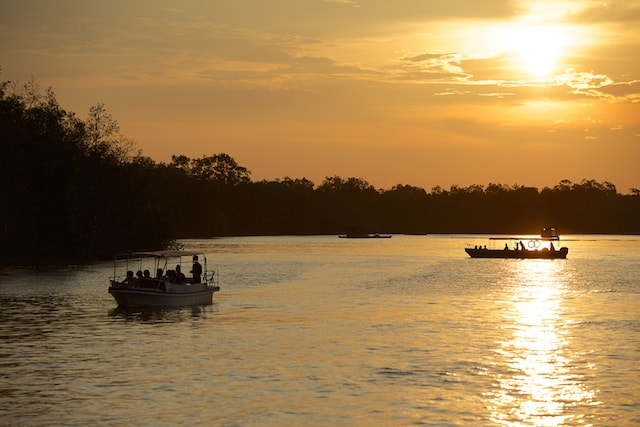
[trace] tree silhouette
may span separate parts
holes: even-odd
[[[534,187],[493,183],[464,187],[452,185],[448,190],[436,185],[430,192],[415,186],[398,184],[388,190],[376,189],[363,178],[330,176],[317,186],[306,178],[289,178],[252,182],[250,171],[224,152],[193,159],[181,154],[172,156],[170,164],[158,163],[140,153],[133,155],[133,142],[121,134],[117,123],[101,103],[91,108],[85,121],[60,107],[52,90],[41,91],[33,79],[21,87],[9,82],[0,83],[0,157],[7,160],[0,170],[0,184],[8,206],[0,211],[0,262],[6,264],[52,264],[75,263],[110,257],[119,252],[170,247],[180,238],[230,235],[293,234],[337,234],[356,229],[365,232],[421,233],[537,233],[544,225],[554,225],[563,233],[640,233],[640,190],[633,187],[627,195],[619,194],[612,183],[586,179],[579,183],[563,180],[553,187],[540,190]]]
[[[225,153],[221,153],[210,156],[206,156],[196,159],[191,159],[184,155],[172,156],[172,166],[184,170],[190,175],[201,180],[211,181],[224,186],[235,186],[250,182],[250,172],[244,167],[239,165],[232,157]]]

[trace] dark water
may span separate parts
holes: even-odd
[[[640,236],[566,236],[570,250],[568,260],[481,260],[467,258],[463,246],[484,243],[481,236],[400,236],[379,240],[350,240],[324,236],[234,238],[183,241],[186,249],[204,249],[210,266],[219,268],[221,290],[212,306],[178,309],[129,312],[117,309],[107,290],[112,263],[46,271],[15,269],[0,271],[0,423],[4,425],[218,425],[222,426],[281,425],[621,426],[640,425]]]

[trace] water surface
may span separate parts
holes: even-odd
[[[640,295],[640,236],[565,236],[570,250],[567,260],[510,260],[468,259],[463,246],[484,243],[484,236],[395,236],[391,239],[350,240],[329,236],[295,237],[250,237],[184,241],[185,249],[201,249],[207,254],[208,264],[218,269],[221,289],[211,306],[165,310],[129,311],[118,309],[107,290],[113,264],[106,262],[84,267],[47,270],[7,269],[0,272],[0,418],[5,425],[288,425],[615,426],[640,424]]]

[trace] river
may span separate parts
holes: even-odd
[[[236,237],[182,241],[185,248],[203,250],[209,266],[218,270],[221,289],[210,306],[185,308],[128,311],[117,308],[107,289],[113,263],[105,261],[87,266],[37,270],[18,268],[0,270],[0,423],[4,425],[45,426],[172,426],[176,425],[227,426],[396,426],[419,425],[448,426],[618,426],[640,425],[640,236],[563,235],[563,244],[570,248],[567,260],[513,260],[471,259],[462,251],[466,245],[486,244],[486,236],[457,235],[413,236],[395,235],[390,239],[340,239],[335,236]]]

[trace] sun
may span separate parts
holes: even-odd
[[[558,62],[567,43],[567,36],[565,31],[559,26],[546,25],[534,25],[512,29],[510,42],[512,51],[516,54],[520,63],[520,67],[533,77],[538,78],[548,77],[556,70]]]

